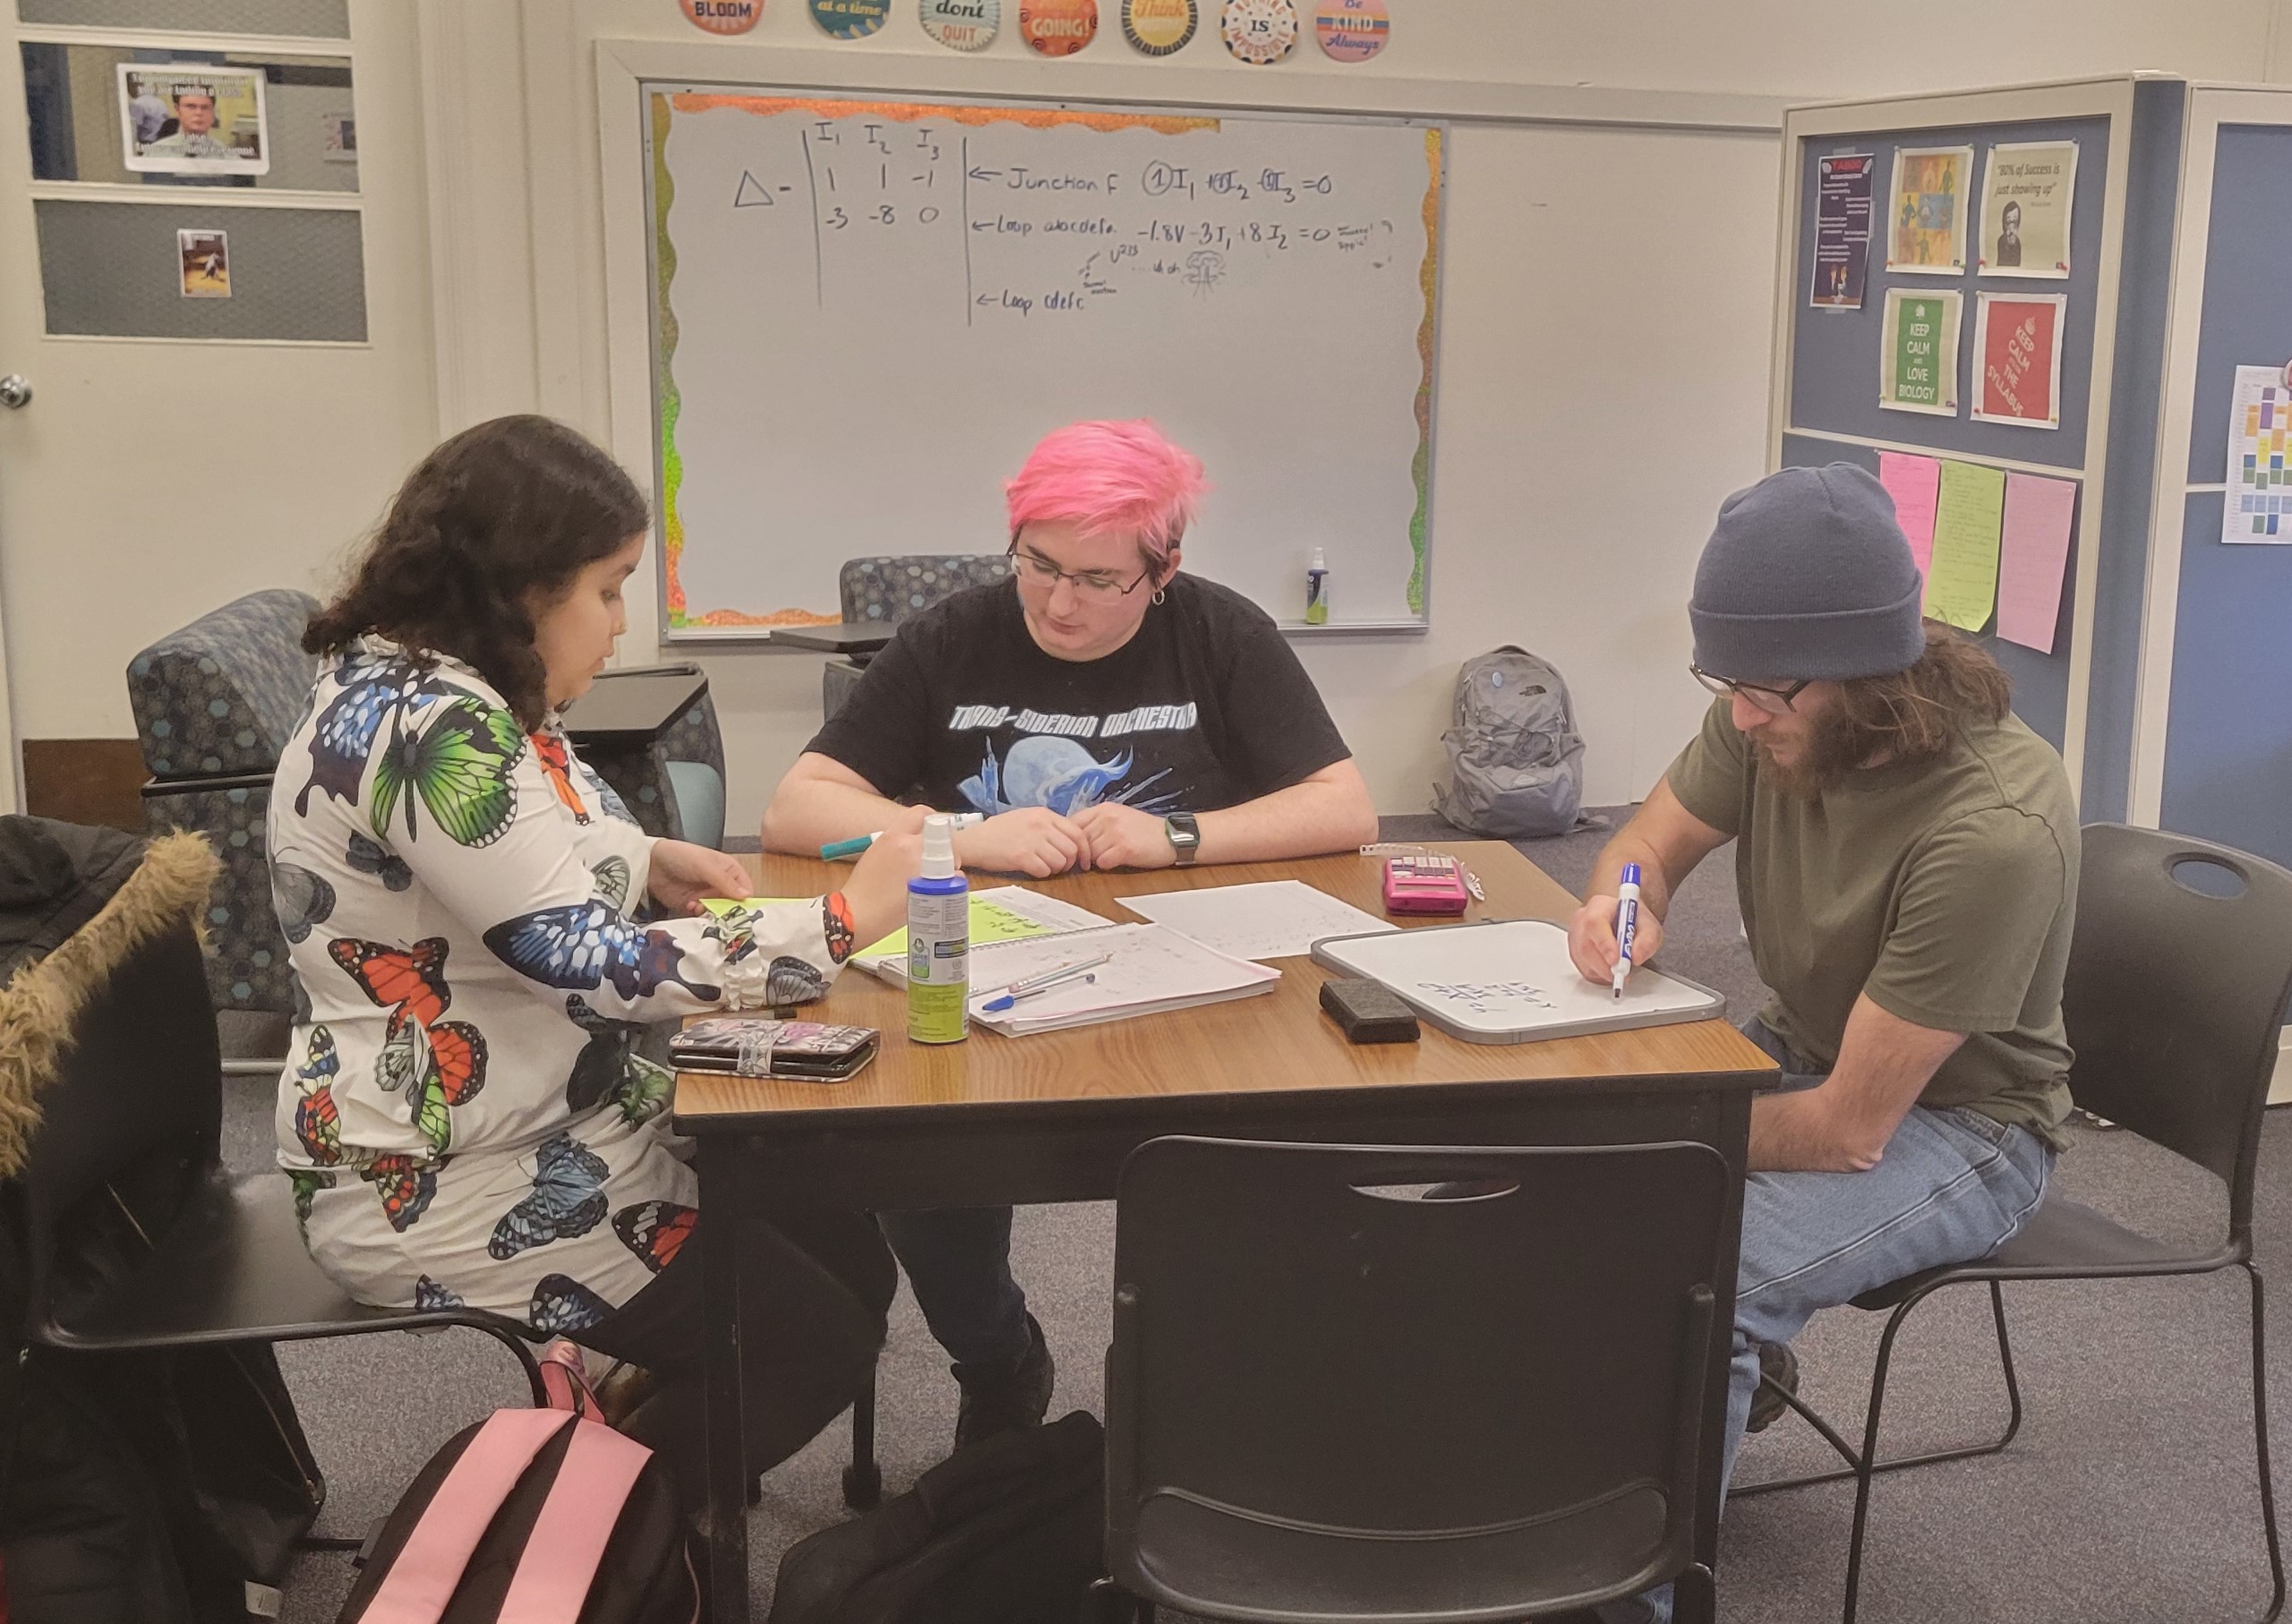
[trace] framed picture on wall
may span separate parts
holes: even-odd
[[[1962,274],[1967,263],[1966,234],[1973,164],[1971,146],[1925,149],[1900,148],[1894,150],[1886,266],[1889,271],[1944,275]]]
[[[1887,409],[1953,416],[1958,415],[1957,366],[1962,316],[1962,295],[1958,292],[1896,287],[1886,291],[1881,338],[1881,406]]]
[[[176,233],[182,296],[189,298],[230,298],[231,287],[227,231],[213,229],[179,229]]]
[[[187,175],[264,175],[270,167],[264,95],[265,70],[200,63],[117,64],[117,97],[125,168],[136,172]]]
[[[2067,295],[1980,293],[1977,295],[1971,415],[1974,421],[2011,423],[2049,430],[2058,430],[2061,338]]]
[[[2000,143],[1989,150],[1985,172],[1977,261],[1979,275],[2064,279],[2070,275],[2071,215],[2077,154],[2075,141]]]

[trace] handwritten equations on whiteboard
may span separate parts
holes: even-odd
[[[656,382],[667,630],[701,632],[840,620],[835,574],[843,559],[876,553],[999,553],[1008,543],[1000,488],[1043,432],[1077,418],[1150,416],[1206,461],[1212,491],[1185,545],[1186,566],[1249,594],[1279,620],[1299,619],[1304,567],[1316,546],[1330,556],[1339,623],[1415,623],[1424,617],[1441,132],[1405,123],[1199,116],[1040,107],[927,106],[656,89],[650,98]]]

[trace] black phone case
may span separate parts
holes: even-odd
[[[1321,1007],[1335,1019],[1351,1043],[1361,1044],[1417,1041],[1421,1036],[1417,1013],[1402,999],[1377,980],[1366,979],[1337,979],[1323,983],[1319,996]]]

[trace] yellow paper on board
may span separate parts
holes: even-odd
[[[1930,564],[1924,597],[1924,613],[1970,633],[1980,630],[1991,618],[1997,589],[2006,477],[2003,470],[1945,459],[1940,473]]]

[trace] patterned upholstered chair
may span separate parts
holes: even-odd
[[[866,557],[846,560],[840,571],[839,588],[842,620],[846,622],[894,624],[965,587],[1006,579],[1011,572],[1010,560],[1003,554],[985,555],[917,555]],[[832,660],[823,671],[823,719],[833,719],[860,681],[860,667],[847,660]]]
[[[660,733],[647,743],[607,747],[581,743],[580,756],[615,790],[641,826],[655,836],[688,840],[713,847],[722,846],[725,800],[725,760],[722,736],[712,698],[705,684]],[[698,672],[696,666],[631,668],[603,673],[600,682],[663,671]]]
[[[127,668],[127,683],[143,759],[151,775],[143,791],[147,825],[153,833],[181,827],[204,835],[223,859],[223,873],[207,913],[210,996],[217,1009],[293,1013],[293,984],[271,899],[265,840],[267,808],[280,752],[309,699],[318,662],[299,643],[317,601],[297,591],[270,590],[249,594],[201,617],[139,653]]]

